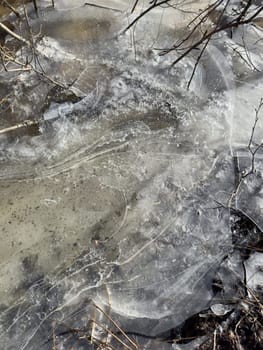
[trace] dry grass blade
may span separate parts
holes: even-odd
[[[99,305],[94,304],[94,307],[98,310],[113,324],[118,330],[127,340],[133,346],[138,350],[138,345],[129,337],[127,335],[118,325],[103,309],[98,306]]]
[[[0,106],[8,100],[8,98],[12,95],[10,94],[9,94],[5,96],[0,100]]]
[[[91,321],[94,323],[107,333],[108,333],[116,340],[127,349],[130,350],[132,350],[132,348],[130,347],[125,343],[116,335],[109,329],[97,321],[93,319]]]
[[[216,344],[217,332],[215,329],[214,333],[213,342],[213,350],[216,350]]]
[[[53,327],[52,342],[53,340],[52,349],[52,350],[56,350],[57,349],[56,344],[56,337],[55,332]]]

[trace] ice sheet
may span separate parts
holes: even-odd
[[[43,23],[44,36],[36,47],[47,74],[54,79],[70,85],[70,91],[75,95],[74,101],[52,90],[50,82],[40,81],[36,72],[24,73],[9,82],[16,98],[13,107],[19,121],[27,110],[27,116],[39,115],[41,135],[33,137],[2,137],[1,144],[0,191],[1,225],[0,272],[1,287],[0,344],[8,350],[50,349],[54,327],[89,327],[93,301],[108,311],[126,331],[151,337],[170,329],[213,303],[214,292],[211,286],[215,275],[220,270],[221,263],[233,250],[230,223],[229,199],[236,188],[236,178],[239,172],[236,166],[236,146],[243,152],[255,117],[252,112],[259,96],[246,97],[250,88],[246,85],[236,88],[233,79],[231,58],[227,52],[220,53],[220,45],[211,44],[193,80],[191,91],[186,91],[185,86],[194,65],[194,60],[189,58],[176,68],[168,69],[171,58],[161,58],[148,48],[154,43],[168,43],[173,33],[170,26],[163,26],[157,40],[155,32],[145,36],[145,29],[150,23],[156,30],[156,19],[142,21],[136,27],[136,46],[129,34],[117,36],[125,22],[119,12],[91,7],[67,9],[69,2],[60,1],[49,17],[46,7],[40,11],[40,19],[34,19],[34,26]],[[235,202],[236,208],[244,213],[260,226],[260,204],[253,192],[258,180],[261,187],[261,170],[258,156],[256,162],[258,173],[242,183]],[[225,277],[229,284],[236,282],[236,274],[228,271]],[[8,84],[8,73],[2,73],[3,82]],[[231,299],[232,289],[226,287],[227,295]],[[259,121],[257,134],[263,129]],[[94,17],[99,28],[94,30]],[[246,212],[249,200],[251,212]],[[240,261],[233,255],[234,264]],[[29,100],[35,101],[32,109]],[[221,270],[228,269],[226,263]],[[83,25],[87,31],[82,33]]]

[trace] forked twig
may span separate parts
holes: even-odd
[[[255,110],[256,115],[255,116],[255,120],[253,125],[251,134],[249,142],[247,147],[252,157],[251,160],[251,168],[247,173],[243,174],[242,173],[242,178],[244,178],[251,174],[255,173],[255,156],[259,149],[263,147],[263,143],[258,144],[254,150],[252,145],[254,138],[255,131],[259,118],[259,113],[263,106],[263,98],[261,98],[259,105]]]
[[[252,146],[253,142],[255,133],[255,131],[259,118],[259,113],[263,106],[263,98],[261,98],[259,105],[255,110],[256,115],[255,116],[255,120],[252,129],[250,137],[247,148],[251,155],[251,166],[249,170],[249,171],[242,173],[235,188],[231,194],[228,201],[228,207],[231,208],[233,202],[237,196],[237,194],[242,184],[244,179],[250,175],[254,174],[255,172],[255,157],[260,148],[263,148],[263,143],[258,144],[254,150]]]
[[[124,33],[129,30],[132,26],[148,13],[155,8],[164,4],[168,4],[167,3],[172,0],[163,0],[158,2],[154,1],[152,5],[146,9],[140,14],[124,29],[123,33]]]

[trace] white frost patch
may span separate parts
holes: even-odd
[[[213,313],[217,316],[222,316],[226,314],[232,310],[231,306],[222,304],[217,303],[219,304],[215,304],[210,307]]]
[[[263,288],[263,254],[258,252],[255,252],[245,263],[247,278],[247,285],[251,290],[255,291],[259,289]]]
[[[36,48],[39,53],[47,58],[58,61],[71,60],[73,60],[78,59],[74,55],[67,52],[61,47],[57,40],[54,39],[49,37],[45,37],[37,44]]]
[[[43,119],[46,120],[51,120],[68,115],[72,112],[73,108],[73,103],[67,103],[61,104],[55,103],[51,103],[50,107],[43,115]]]

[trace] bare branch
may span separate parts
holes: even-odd
[[[19,18],[21,18],[20,14],[16,10],[13,6],[8,3],[8,1],[4,0],[2,0],[3,4],[8,8]]]
[[[28,46],[30,46],[30,42],[24,38],[14,32],[10,29],[4,24],[1,21],[0,24],[0,28],[1,28],[5,31],[10,35],[16,39],[22,42]]]
[[[25,128],[31,126],[38,125],[39,123],[39,121],[33,120],[26,120],[22,122],[17,124],[10,127],[4,128],[5,129],[0,129],[0,134],[2,134],[10,132],[18,129]]]
[[[222,10],[220,8],[224,1],[224,0],[216,0],[201,11],[191,20],[189,22],[187,26],[191,30],[181,39],[171,47],[164,49],[157,49],[160,50],[159,56],[163,56],[174,51],[179,55],[173,62],[172,67],[178,63],[192,52],[202,47],[201,51],[196,60],[194,68],[187,86],[189,88],[190,85],[199,63],[211,39],[221,32],[226,31],[230,31],[234,28],[248,24],[249,24],[256,20],[263,10],[263,6],[252,10],[253,0],[248,0],[242,3],[241,9],[235,11],[236,15],[234,17],[227,21],[227,16],[225,16],[230,5],[230,0],[227,0]],[[178,11],[178,6],[171,5],[171,0],[151,0],[149,2],[150,6],[143,11],[128,25],[124,31],[125,32],[133,26],[143,17],[155,8],[158,7],[169,6]],[[211,26],[210,17],[217,11],[219,14],[215,24]],[[244,43],[245,52],[249,65],[256,69],[246,48]],[[135,0],[131,12],[133,13],[140,0]]]

